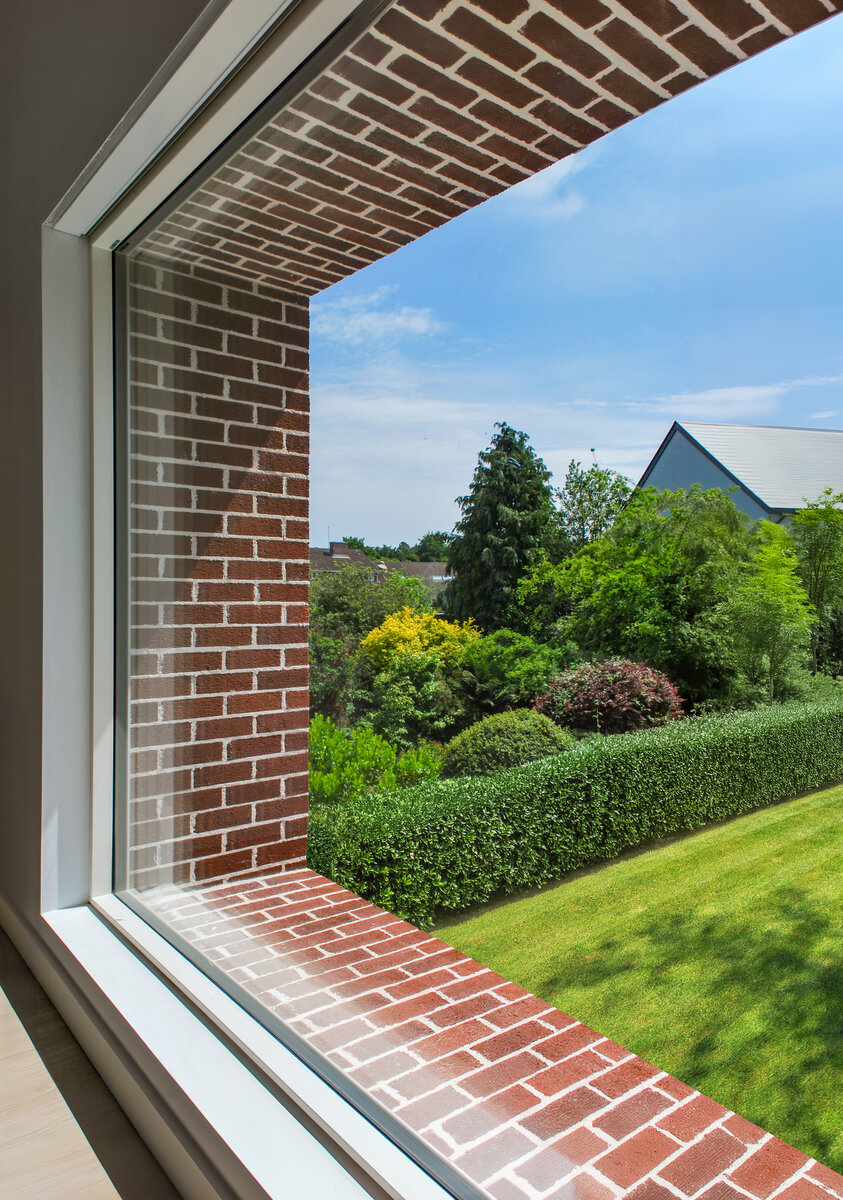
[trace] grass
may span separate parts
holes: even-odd
[[[499,902],[437,927],[435,935],[837,1170],[843,1172],[843,787],[838,786],[665,842],[519,898]]]

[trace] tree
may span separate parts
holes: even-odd
[[[750,523],[725,492],[693,485],[688,491],[662,492],[647,488],[635,493],[607,533],[559,564],[539,563],[521,580],[518,597],[535,636],[543,629],[571,638],[587,655],[624,657],[649,664],[668,675],[691,703],[728,697],[734,669],[722,640],[715,613],[718,605],[727,598],[753,548]]]
[[[453,535],[440,531],[432,531],[425,534],[414,547],[415,561],[438,562],[446,561]]]
[[[312,576],[310,598],[310,697],[312,710],[341,723],[347,722],[351,715],[359,682],[358,651],[362,640],[390,614],[407,606],[420,611],[431,610],[430,592],[421,581],[393,571],[378,579],[373,579],[366,565],[349,564],[336,571],[321,571]]]
[[[610,528],[630,497],[632,489],[628,479],[616,471],[598,466],[596,460],[585,470],[578,461],[571,459],[563,486],[556,493],[558,504],[556,523],[559,534],[559,557],[569,556],[605,534]]]
[[[412,561],[414,557],[413,551],[409,544],[405,541],[400,542],[396,547],[385,544],[376,546],[367,544],[364,539],[351,535],[347,535],[342,539],[349,548],[358,550],[374,561]]]
[[[472,618],[488,633],[521,619],[515,598],[518,581],[525,571],[542,558],[542,549],[552,517],[550,473],[530,445],[527,435],[500,422],[489,447],[479,455],[469,494],[456,500],[463,514],[456,526],[456,535],[448,550],[448,563],[454,578],[445,597],[450,613],[462,620]]]
[[[789,671],[806,653],[816,615],[799,578],[798,561],[788,533],[780,527],[769,522],[761,522],[761,546],[745,571],[741,582],[721,607],[733,653],[741,674],[751,686],[764,685],[770,704],[780,697]]]
[[[359,550],[373,560],[396,561],[421,561],[432,562],[445,561],[452,535],[439,531],[426,533],[413,547],[403,540],[397,546],[383,545],[375,546],[369,545],[361,538],[350,535],[343,538],[344,542],[351,548]]]
[[[836,629],[836,619],[843,595],[843,493],[835,493],[829,487],[813,502],[806,502],[805,507],[794,514],[791,530],[799,562],[799,572],[809,599],[819,618],[812,628],[811,639],[812,672],[816,674],[821,661],[830,657],[829,653]]]

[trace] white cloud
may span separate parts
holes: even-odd
[[[586,208],[586,200],[580,192],[567,186],[569,180],[592,164],[581,152],[566,158],[511,188],[501,207],[505,205],[512,214],[544,221],[570,220]]]
[[[782,398],[795,391],[843,383],[843,376],[810,376],[767,384],[725,386],[694,392],[683,392],[624,402],[625,406],[649,412],[662,412],[678,419],[744,421],[772,414]],[[835,410],[812,415],[811,419],[821,419],[836,415]]]
[[[743,417],[764,415],[772,410],[775,402],[786,392],[787,386],[783,384],[741,385],[714,388],[696,392],[683,392],[661,397],[656,397],[639,402],[640,406],[650,411],[660,411],[678,418],[693,419],[706,419],[732,417],[739,415]]]
[[[385,303],[388,295],[394,289],[384,287],[369,293],[337,299],[317,300],[312,307],[311,327],[313,335],[352,345],[384,344],[408,337],[428,336],[444,331],[446,326],[437,319],[430,308],[419,308],[407,305],[396,306]]]

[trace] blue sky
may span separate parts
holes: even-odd
[[[353,533],[375,542],[413,541],[429,529],[450,529],[458,514],[453,499],[467,490],[478,454],[500,420],[525,430],[560,484],[570,459],[597,460],[637,479],[674,419],[843,428],[843,19],[838,16],[683,95],[325,292],[314,302],[312,345],[313,438],[311,542],[317,545]]]

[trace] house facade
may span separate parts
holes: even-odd
[[[370,571],[372,579],[384,578],[389,574],[395,572],[404,576],[419,579],[431,593],[434,598],[438,598],[447,586],[449,578],[447,563],[434,561],[373,560],[357,548],[350,547],[344,542],[331,542],[328,547],[310,547],[310,565],[312,573],[324,571],[337,571],[348,565],[364,566]]]
[[[843,431],[767,426],[674,422],[639,481],[638,488],[653,487],[659,490],[687,489],[692,484],[729,491],[737,506],[754,520],[786,521],[807,501],[815,501],[824,490],[843,491]]]

